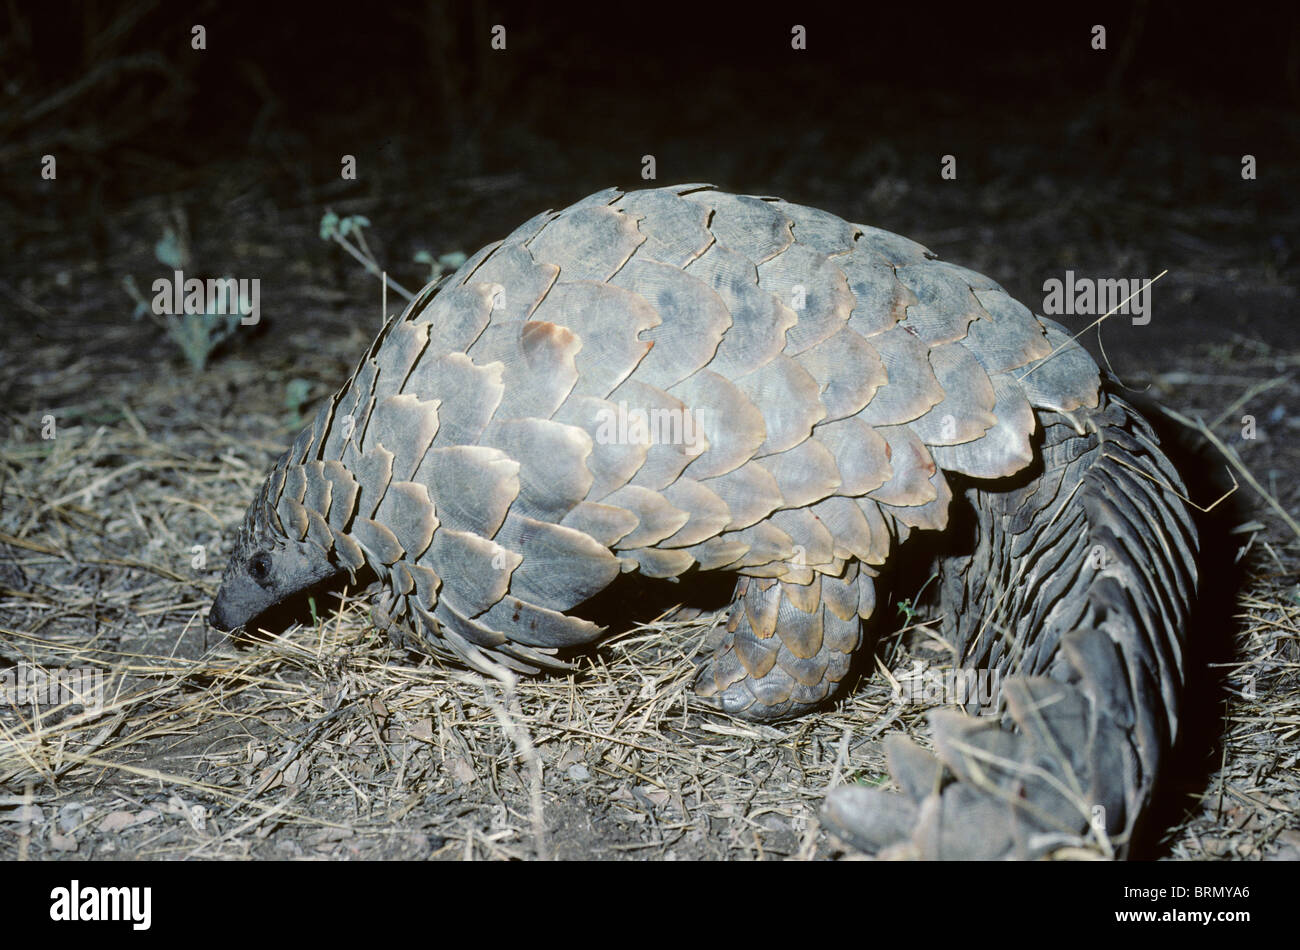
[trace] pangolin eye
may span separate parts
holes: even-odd
[[[248,572],[251,578],[259,583],[263,583],[269,578],[271,570],[271,558],[265,553],[257,553],[248,561]]]

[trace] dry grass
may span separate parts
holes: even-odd
[[[1226,857],[1300,859],[1300,821],[1296,818],[1300,797],[1300,756],[1294,739],[1300,731],[1300,604],[1293,571],[1276,573],[1265,570],[1256,573],[1238,601],[1236,649],[1237,659],[1222,665],[1230,688],[1223,705],[1224,731],[1220,764],[1206,788],[1194,796],[1199,805],[1169,836],[1174,857],[1200,859]]]

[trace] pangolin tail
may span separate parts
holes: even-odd
[[[823,814],[831,830],[860,848],[922,858],[1036,858],[1062,847],[1084,845],[1114,856],[1126,856],[1136,826],[1148,808],[1157,776],[1176,736],[1186,626],[1195,594],[1197,537],[1185,503],[1183,485],[1146,421],[1122,399],[1107,392],[1097,408],[1068,416],[1043,412],[1042,465],[1013,490],[967,489],[976,525],[974,551],[940,561],[941,611],[961,665],[1005,675],[990,715],[970,716],[951,708],[932,711],[933,755],[902,736],[887,741],[888,766],[903,795],[846,785],[830,794]]]

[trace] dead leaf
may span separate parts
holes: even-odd
[[[97,829],[102,833],[113,833],[130,827],[135,823],[136,817],[133,813],[123,810],[119,810],[108,813],[98,824]]]
[[[283,780],[286,785],[293,786],[301,786],[307,783],[309,776],[309,769],[301,760],[295,759],[286,766],[283,773]]]
[[[471,764],[464,758],[460,756],[453,756],[447,759],[446,765],[447,771],[454,781],[467,785],[473,784],[477,780],[477,776]]]

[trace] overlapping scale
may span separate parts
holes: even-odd
[[[707,226],[710,215],[710,208],[698,202],[689,201],[668,189],[651,189],[626,194],[617,203],[617,209],[637,220],[637,228],[646,239],[637,249],[633,261],[654,261],[676,268],[684,267],[701,254],[715,241]]]
[[[794,239],[791,233],[792,222],[781,211],[777,204],[754,197],[731,195],[714,191],[698,191],[685,196],[686,200],[704,205],[713,211],[708,223],[708,229],[716,239],[717,245],[732,249],[746,260],[759,264],[778,255],[792,244]]]
[[[607,281],[622,267],[645,238],[637,228],[635,218],[595,203],[584,207],[576,207],[561,213],[528,242],[528,249],[535,261],[558,266],[561,281]]]
[[[769,362],[784,350],[786,332],[798,322],[798,315],[771,293],[759,287],[756,264],[751,259],[723,244],[714,244],[702,255],[686,266],[685,273],[702,281],[720,298],[730,314],[731,324],[716,350],[708,368],[728,378],[735,378]]]

